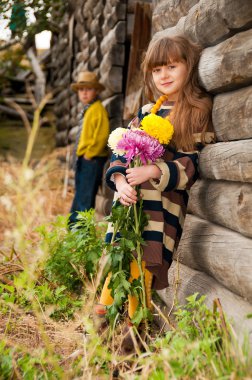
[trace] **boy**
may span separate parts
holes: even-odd
[[[77,82],[71,84],[71,89],[78,93],[79,100],[84,105],[83,114],[83,118],[78,132],[76,138],[76,156],[75,179],[75,194],[70,212],[69,222],[70,228],[73,227],[77,220],[78,211],[84,211],[95,207],[95,199],[103,174],[103,168],[108,156],[108,152],[106,147],[109,133],[109,122],[107,113],[98,97],[99,93],[104,90],[104,86],[100,84],[95,73],[87,71],[79,72]]]

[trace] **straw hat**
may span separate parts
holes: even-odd
[[[94,88],[100,91],[102,91],[106,88],[98,81],[96,74],[93,72],[85,71],[83,71],[78,74],[77,82],[71,84],[71,89],[76,92],[83,87]]]

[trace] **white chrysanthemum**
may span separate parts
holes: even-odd
[[[118,142],[120,141],[125,133],[127,133],[127,130],[124,128],[118,127],[120,128],[116,128],[114,131],[113,130],[109,136],[108,141],[108,145],[111,149],[114,154],[119,155],[124,155],[125,153],[125,151],[121,149],[117,149]]]

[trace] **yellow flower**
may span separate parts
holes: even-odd
[[[169,144],[169,141],[170,142],[174,132],[174,128],[171,122],[167,119],[165,119],[157,115],[151,113],[151,114],[145,116],[141,122],[141,129],[151,136],[156,139],[162,144]]]
[[[127,131],[125,128],[118,127],[120,128],[116,128],[115,130],[110,133],[108,140],[108,145],[111,149],[114,154],[119,155],[123,155],[127,152],[123,151],[125,150],[117,149],[117,145],[120,140],[121,140],[123,136]]]

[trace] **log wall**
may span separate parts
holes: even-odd
[[[181,241],[169,272],[170,287],[158,293],[168,306],[172,305],[175,297],[180,304],[186,302],[186,297],[195,292],[206,296],[206,302],[211,308],[214,298],[219,297],[227,316],[231,319],[238,334],[248,333],[252,345],[252,321],[246,317],[252,310],[252,160],[252,9],[249,0],[212,0],[188,1],[160,0],[154,2],[153,17],[153,38],[181,34],[202,45],[204,49],[199,63],[199,75],[202,86],[213,95],[213,123],[217,138],[217,143],[204,148],[199,158],[200,178],[191,189],[188,212]]]
[[[76,80],[79,72],[85,70],[95,71],[106,89],[101,95],[103,101],[105,99],[105,106],[108,110],[111,121],[111,127],[115,127],[112,122],[116,120],[116,126],[121,126],[122,122],[122,111],[123,100],[122,96],[123,80],[123,68],[125,64],[126,16],[126,1],[112,0],[79,0],[69,2],[69,11],[65,16],[60,27],[60,34],[54,36],[54,42],[52,51],[53,61],[55,68],[53,82],[59,92],[56,98],[55,112],[57,117],[57,131],[56,139],[58,145],[64,145],[75,140],[75,138],[78,122],[78,115],[83,106],[78,101],[77,95],[70,88],[70,84]]]

